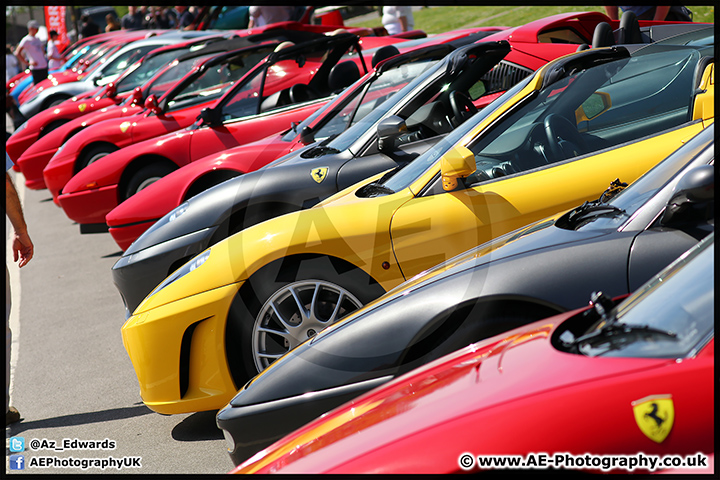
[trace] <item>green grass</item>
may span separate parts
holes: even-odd
[[[605,11],[603,6],[524,6],[510,5],[508,6],[452,6],[432,7],[413,12],[415,23],[415,28],[422,30],[429,34],[441,33],[455,29],[468,28],[478,26],[506,26],[511,27],[521,25],[537,19],[556,14],[577,11]],[[691,6],[695,22],[714,22],[714,6]],[[378,14],[376,19],[360,22],[354,22],[351,18],[346,21],[347,25],[366,27],[376,27],[381,26],[381,18]]]

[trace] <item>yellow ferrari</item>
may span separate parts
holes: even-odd
[[[222,408],[245,382],[276,359],[338,319],[364,306],[398,284],[461,252],[531,222],[599,197],[615,178],[630,183],[709,124],[714,119],[714,79],[713,44],[689,46],[650,45],[630,51],[622,46],[581,51],[551,62],[498,98],[410,163],[350,187],[310,209],[277,217],[242,231],[212,246],[172,274],[141,303],[122,328],[123,342],[136,371],[143,401],[154,411],[169,414]],[[406,126],[397,117],[390,121],[401,138]],[[387,142],[394,140],[384,124]],[[352,346],[348,346],[347,357],[353,357]]]

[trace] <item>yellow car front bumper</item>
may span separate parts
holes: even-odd
[[[233,382],[227,363],[225,351],[226,321],[231,304],[243,281],[210,290],[165,304],[130,317],[122,328],[123,342],[133,364],[138,380],[143,401],[150,409],[163,414],[174,414],[219,409],[226,405],[236,393],[237,389]]]

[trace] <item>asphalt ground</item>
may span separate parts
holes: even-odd
[[[165,416],[153,412],[142,403],[134,370],[122,343],[120,330],[125,318],[124,308],[119,294],[113,285],[110,269],[122,253],[108,233],[81,235],[78,227],[54,204],[48,190],[26,190],[22,174],[10,171],[21,198],[30,236],[35,246],[35,257],[21,270],[12,260],[12,253],[6,240],[6,264],[10,272],[13,306],[11,311],[12,343],[11,404],[20,410],[23,420],[6,428],[6,472],[14,474],[32,473],[89,474],[107,473],[198,474],[226,473],[233,468],[222,433],[215,424],[215,412]],[[100,447],[115,444],[114,449],[80,450],[74,441],[98,441]],[[10,451],[10,437],[22,437],[26,443],[24,452]],[[24,471],[10,469],[10,455],[24,455]],[[83,468],[82,459],[99,459],[98,467]],[[110,466],[111,458],[133,466],[120,469]],[[10,238],[12,228],[6,217],[6,239]],[[38,443],[42,446],[37,451],[32,447]],[[43,462],[54,466],[41,468]]]

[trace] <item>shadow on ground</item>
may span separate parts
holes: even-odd
[[[217,427],[215,418],[218,411],[207,411],[203,412],[198,412],[187,417],[172,429],[172,438],[178,441],[202,441],[223,439],[223,432]]]
[[[21,420],[19,423],[12,424],[9,428],[11,433],[15,435],[26,430],[62,427],[80,425],[104,422],[112,420],[125,419],[154,413],[143,404],[138,406],[117,408],[107,410],[67,415],[25,422]]]

